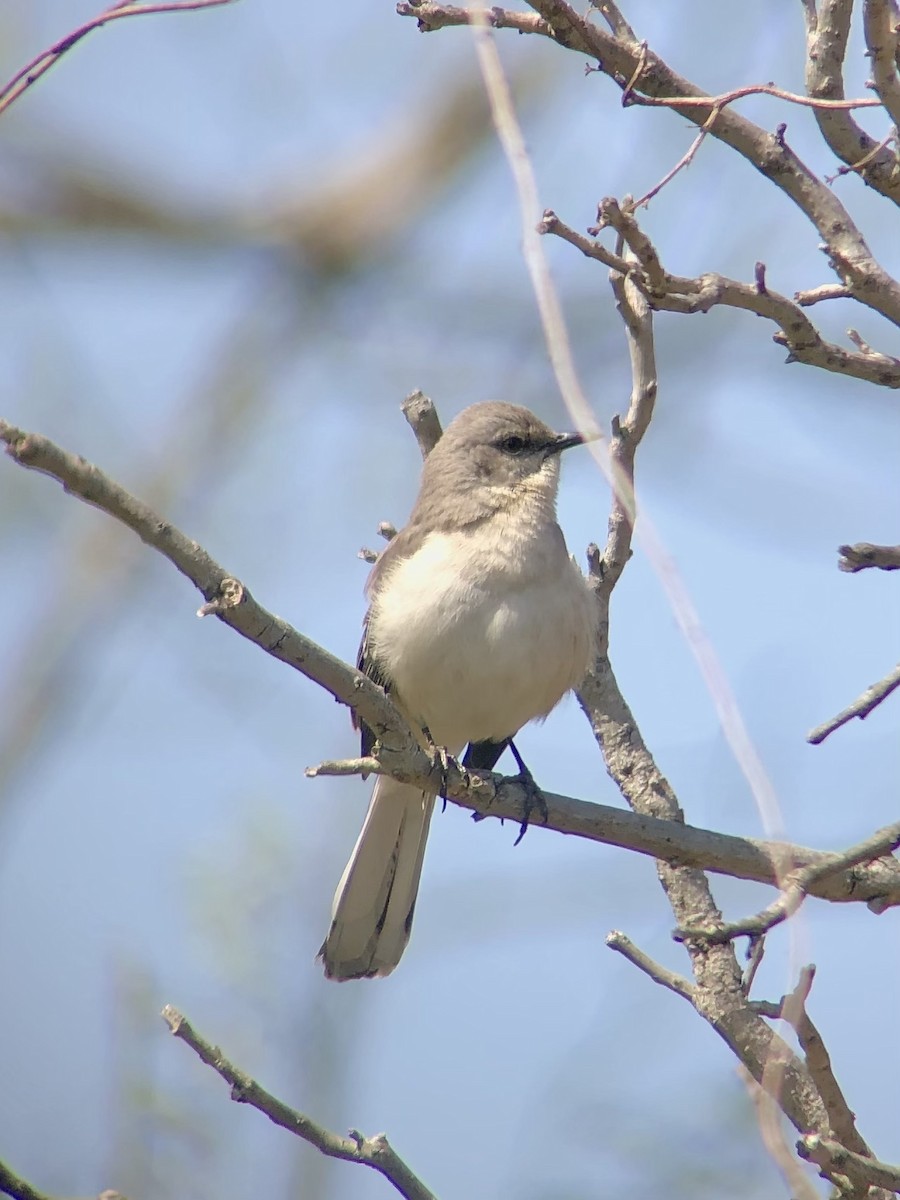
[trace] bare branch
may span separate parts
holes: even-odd
[[[605,202],[606,223],[628,229],[643,255],[642,266],[651,265],[655,284],[651,286],[646,270],[641,285],[654,309],[691,314],[707,312],[719,304],[755,313],[772,321],[781,328],[772,339],[789,350],[788,363],[799,362],[892,388],[900,388],[900,363],[895,359],[877,354],[852,352],[824,340],[799,303],[767,287],[761,290],[757,283],[742,283],[715,273],[708,273],[696,278],[673,276],[662,270],[658,255],[650,242],[641,233],[640,240],[635,239],[636,221],[613,203]],[[605,255],[598,252],[599,243],[585,237],[569,227],[554,213],[551,220],[543,222],[542,231],[553,234],[570,243],[587,256],[606,262]]]
[[[675,934],[676,940],[698,939],[713,942],[724,942],[741,936],[760,937],[795,913],[809,893],[810,887],[833,870],[837,871],[850,868],[862,862],[875,860],[894,851],[900,843],[900,822],[896,822],[833,857],[829,863],[814,863],[789,873],[782,881],[782,894],[766,908],[754,916],[737,921],[715,926],[692,925],[678,929]]]
[[[135,16],[197,10],[232,3],[234,0],[171,0],[159,3],[140,3],[136,0],[119,0],[98,15],[75,29],[21,68],[0,90],[0,113],[11,106],[17,99],[81,40],[91,32],[111,22],[125,18]]]
[[[400,407],[414,434],[424,459],[434,447],[442,435],[442,426],[433,402],[418,389],[408,395]]]
[[[840,559],[838,563],[839,569],[845,572],[852,573],[869,568],[876,568],[888,571],[900,569],[900,546],[889,546],[866,543],[858,543],[853,545],[843,545],[839,547]]]
[[[161,1014],[174,1036],[185,1042],[205,1064],[213,1068],[231,1087],[231,1097],[234,1101],[251,1105],[278,1126],[310,1143],[327,1156],[367,1166],[382,1174],[406,1200],[435,1200],[433,1194],[417,1177],[389,1144],[384,1133],[367,1138],[353,1130],[347,1138],[331,1132],[306,1115],[290,1107],[265,1090],[255,1080],[232,1064],[217,1046],[212,1045],[196,1032],[184,1016],[170,1005],[166,1005]]]
[[[782,998],[779,1015],[795,1030],[809,1068],[828,1111],[832,1131],[840,1142],[849,1149],[871,1157],[871,1150],[856,1128],[855,1115],[849,1107],[832,1069],[830,1058],[821,1035],[808,1014],[806,1004],[815,975],[815,967],[811,965],[801,970],[797,986],[792,993]]]
[[[871,1157],[853,1152],[834,1139],[811,1133],[801,1138],[796,1147],[799,1155],[806,1160],[814,1162],[822,1169],[828,1179],[834,1179],[835,1175],[845,1175],[851,1184],[864,1189],[870,1187],[884,1188],[889,1192],[900,1192],[900,1167],[881,1162]]]
[[[612,931],[607,935],[606,942],[607,946],[625,957],[655,982],[688,1000],[693,1001],[694,986],[685,977],[662,966],[643,952],[624,934],[619,931]]]
[[[631,270],[626,274],[613,269],[609,276],[617,307],[625,327],[632,372],[632,391],[628,410],[624,419],[614,418],[609,454],[616,479],[626,480],[627,488],[615,487],[609,520],[607,543],[601,559],[590,570],[595,589],[607,601],[632,553],[631,544],[636,512],[633,478],[635,454],[652,418],[658,387],[651,311],[646,296],[636,284]],[[624,229],[619,235],[616,248],[618,257],[622,257],[627,238]],[[630,240],[624,259],[638,261]],[[623,225],[632,220],[615,207]]]
[[[0,1161],[0,1193],[13,1198],[13,1200],[53,1200],[53,1198],[35,1188]]]
[[[868,54],[872,62],[874,88],[895,126],[900,128],[900,82],[898,78],[897,57],[900,46],[896,6],[889,0],[863,0],[863,25]]]
[[[807,741],[814,745],[820,744],[833,732],[854,718],[863,720],[895,690],[900,686],[900,663],[886,677],[871,686],[849,706],[830,719],[814,729],[807,736]]]
[[[823,137],[832,150],[850,170],[856,171],[873,188],[896,203],[900,203],[900,176],[896,168],[896,156],[887,149],[887,139],[881,144],[867,133],[853,118],[848,110],[833,103],[827,106],[815,104],[814,115]],[[815,100],[843,101],[844,97],[843,68],[853,9],[853,0],[821,0],[815,27],[807,27],[806,87],[810,97]]]
[[[623,87],[632,79],[632,101],[665,101],[702,129],[710,117],[710,108],[720,107],[709,133],[737,151],[796,204],[816,228],[833,267],[855,298],[900,326],[900,284],[874,258],[862,234],[834,192],[814,175],[784,141],[724,105],[725,100],[739,98],[735,93],[712,97],[671,69],[665,61],[627,36],[617,36],[596,26],[564,0],[529,0],[543,20],[530,22],[530,15],[502,9],[466,9],[424,1],[397,5],[401,15],[415,16],[423,30],[483,21],[497,28],[509,27],[551,38],[559,45],[593,59],[597,69]],[[817,111],[822,107],[837,112],[864,104],[842,100],[808,105]],[[802,98],[786,93],[781,97],[798,103]]]

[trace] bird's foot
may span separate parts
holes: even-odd
[[[451,757],[446,747],[437,744],[426,725],[421,725],[422,730],[427,742],[427,747],[435,766],[438,768],[440,777],[440,787],[437,793],[442,798],[442,812],[446,810],[447,802],[446,793]]]
[[[549,818],[549,812],[545,798],[530,771],[522,759],[514,743],[510,740],[509,747],[519,767],[519,772],[516,776],[508,777],[513,781],[519,783],[524,790],[523,819],[514,846],[519,845],[529,826],[533,812],[537,809],[541,819],[541,823],[547,825]]]

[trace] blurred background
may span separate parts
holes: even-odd
[[[356,751],[346,711],[214,620],[196,621],[199,598],[171,566],[104,515],[66,497],[53,482],[0,461],[0,1097],[0,1157],[46,1191],[87,1196],[109,1186],[140,1198],[273,1196],[368,1200],[393,1194],[377,1174],[327,1159],[241,1105],[158,1018],[169,1002],[275,1094],[334,1130],[382,1131],[438,1196],[554,1200],[628,1193],[762,1198],[786,1192],[764,1151],[734,1058],[690,1009],[603,946],[616,927],[669,966],[687,970],[651,860],[533,830],[513,852],[516,830],[449,808],[435,819],[412,942],[399,970],[388,980],[332,985],[313,961],[370,788],[358,780],[306,780],[306,765]],[[478,398],[513,399],[566,426],[520,250],[518,202],[489,121],[469,34],[454,29],[424,37],[386,1],[316,5],[248,1],[219,9],[122,21],[86,39],[0,120],[0,375],[5,417],[89,458],[200,542],[268,606],[345,659],[356,654],[367,568],[356,556],[382,519],[403,523],[418,484],[419,454],[398,405],[417,386],[433,397],[444,421]],[[880,572],[838,573],[835,548],[843,541],[897,541],[897,395],[785,361],[764,321],[720,308],[706,316],[657,318],[660,401],[638,463],[638,495],[684,577],[778,793],[785,835],[820,848],[842,848],[896,817],[898,698],[811,748],[804,735],[887,672],[897,657],[896,580]],[[621,108],[616,87],[552,44],[499,34],[545,206],[584,229],[603,195],[646,192],[688,148],[694,131],[671,112]],[[777,1000],[808,960],[820,968],[809,1005],[864,1134],[883,1158],[896,1160],[900,1082],[891,1030],[900,980],[896,914],[809,903],[789,933],[773,933],[755,994]],[[649,565],[638,552],[613,596],[612,659],[647,740],[693,823],[759,837],[763,822],[718,730],[712,705]],[[642,218],[671,272],[751,275],[763,259],[771,286],[787,293],[832,279],[813,228],[750,167],[710,140]],[[804,46],[801,5],[632,2],[626,9],[638,32],[677,69],[711,91],[767,80],[801,90]],[[626,348],[602,267],[547,238],[584,386],[603,422],[625,406],[630,386]],[[537,779],[550,789],[612,804],[619,802],[573,699],[518,742]],[[88,0],[2,1],[0,55],[4,77],[97,10]],[[608,490],[587,454],[567,460],[559,512],[573,554],[605,536]],[[885,266],[900,271],[895,213],[852,176],[834,184]],[[756,97],[740,110],[786,136],[817,174],[835,170],[808,112]],[[896,329],[843,301],[813,310],[826,336],[842,340],[849,323],[878,349],[897,354]],[[767,890],[715,879],[714,894],[732,917],[768,903]],[[854,39],[847,94],[863,94],[867,63]],[[883,137],[883,114],[865,115],[867,129]]]

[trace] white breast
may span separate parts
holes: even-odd
[[[411,715],[426,724],[434,740],[457,754],[466,742],[505,739],[530,720],[547,715],[569,689],[578,685],[586,672],[593,649],[596,621],[595,602],[582,576],[569,557],[559,527],[512,532],[506,519],[502,515],[473,532],[432,533],[413,556],[399,563],[382,583],[370,614],[369,635],[374,652],[387,671],[399,700]]]

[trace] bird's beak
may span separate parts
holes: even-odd
[[[549,452],[554,454],[560,453],[564,450],[584,443],[587,439],[579,432],[568,434],[558,434],[548,448]]]

